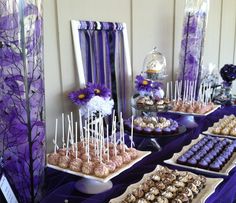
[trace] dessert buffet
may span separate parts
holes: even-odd
[[[179,165],[183,167],[206,172],[224,175],[228,175],[230,171],[235,167],[236,159],[236,141],[233,141],[227,138],[222,138],[207,136],[200,135],[197,139],[193,140],[189,145],[184,147],[179,153],[175,153],[171,159],[164,161],[170,164]]]
[[[195,203],[204,202],[211,193],[213,193],[216,186],[224,179],[215,179],[209,178],[186,171],[172,170],[166,167],[161,166],[157,165],[156,169],[150,173],[144,175],[144,177],[139,182],[129,186],[125,192],[120,196],[111,200],[110,199],[110,203],[115,203],[119,202],[126,203],[147,203],[152,202],[163,203],[174,202],[172,203],[187,202],[191,202]]]
[[[84,128],[82,128],[82,120],[80,116],[80,140],[78,143],[78,125],[75,121],[75,129],[73,130],[74,123],[72,121],[72,117],[68,116],[68,131],[66,145],[63,137],[62,136],[63,147],[59,148],[57,145],[57,119],[56,122],[56,126],[54,143],[55,145],[54,152],[47,155],[47,162],[49,167],[65,172],[80,176],[105,182],[132,166],[150,153],[151,152],[142,152],[133,148],[133,136],[131,132],[131,146],[129,147],[125,144],[124,131],[121,127],[119,140],[117,140],[116,123],[116,118],[113,113],[112,135],[109,137],[109,129],[107,124],[105,131],[103,124],[103,119],[100,114],[99,119],[92,120],[94,119],[88,115],[91,121],[86,120]],[[119,122],[123,124],[122,113]]]

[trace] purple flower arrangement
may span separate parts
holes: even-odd
[[[89,111],[90,115],[97,116],[98,113],[101,113],[102,116],[106,116],[111,114],[114,103],[113,99],[111,99],[111,91],[106,87],[104,85],[91,83],[87,83],[86,87],[82,89],[75,91],[70,92],[68,96],[71,101],[77,105],[80,106],[80,111],[82,115],[82,116],[87,117]]]
[[[163,84],[159,82],[150,80],[145,78],[141,75],[137,75],[135,81],[135,87],[139,94],[143,96],[144,95],[151,96],[157,92],[161,91],[162,89]]]
[[[220,72],[221,76],[224,81],[224,85],[229,86],[233,83],[231,82],[236,79],[236,66],[232,64],[226,64],[221,68]]]

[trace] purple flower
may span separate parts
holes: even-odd
[[[221,68],[220,73],[223,80],[229,83],[236,79],[236,66],[232,64],[226,64]]]
[[[139,75],[137,76],[136,77],[135,84],[137,85],[135,86],[138,92],[139,91],[145,91],[149,92],[152,91],[152,81],[145,79],[143,76]]]
[[[185,63],[192,65],[198,64],[197,63],[196,59],[192,54],[188,54],[187,57],[187,62]]]
[[[93,91],[89,88],[85,88],[77,91],[70,92],[68,96],[71,101],[78,105],[85,105],[94,95]]]
[[[99,96],[105,98],[109,98],[111,96],[111,92],[108,88],[103,85],[99,84],[88,83],[87,85],[87,89],[88,88],[96,95],[94,96]]]

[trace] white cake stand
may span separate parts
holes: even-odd
[[[113,187],[113,183],[110,180],[106,182],[102,182],[97,180],[85,178],[82,178],[82,179],[76,182],[75,185],[76,190],[77,190],[83,193],[88,194],[98,194],[109,190]]]

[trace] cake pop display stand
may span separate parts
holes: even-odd
[[[111,189],[113,185],[111,181],[111,179],[117,176],[121,173],[132,167],[135,164],[140,161],[151,153],[151,151],[141,151],[137,150],[137,158],[133,160],[129,163],[127,164],[123,164],[121,168],[117,168],[114,172],[109,174],[108,176],[103,178],[97,177],[94,175],[87,175],[81,172],[76,172],[69,169],[65,169],[58,166],[52,165],[48,163],[46,167],[52,168],[59,171],[78,176],[82,177],[83,178],[76,182],[75,187],[78,191],[88,194],[96,194],[107,191],[107,190]]]
[[[143,150],[141,151],[145,150],[156,151],[160,151],[161,149],[161,147],[158,142],[157,139],[153,138],[144,138],[138,146],[137,149],[139,150]]]
[[[110,190],[113,186],[113,184],[110,180],[106,182],[102,182],[97,180],[85,178],[83,178],[81,179],[75,183],[75,189],[79,191],[86,194],[97,194]]]

